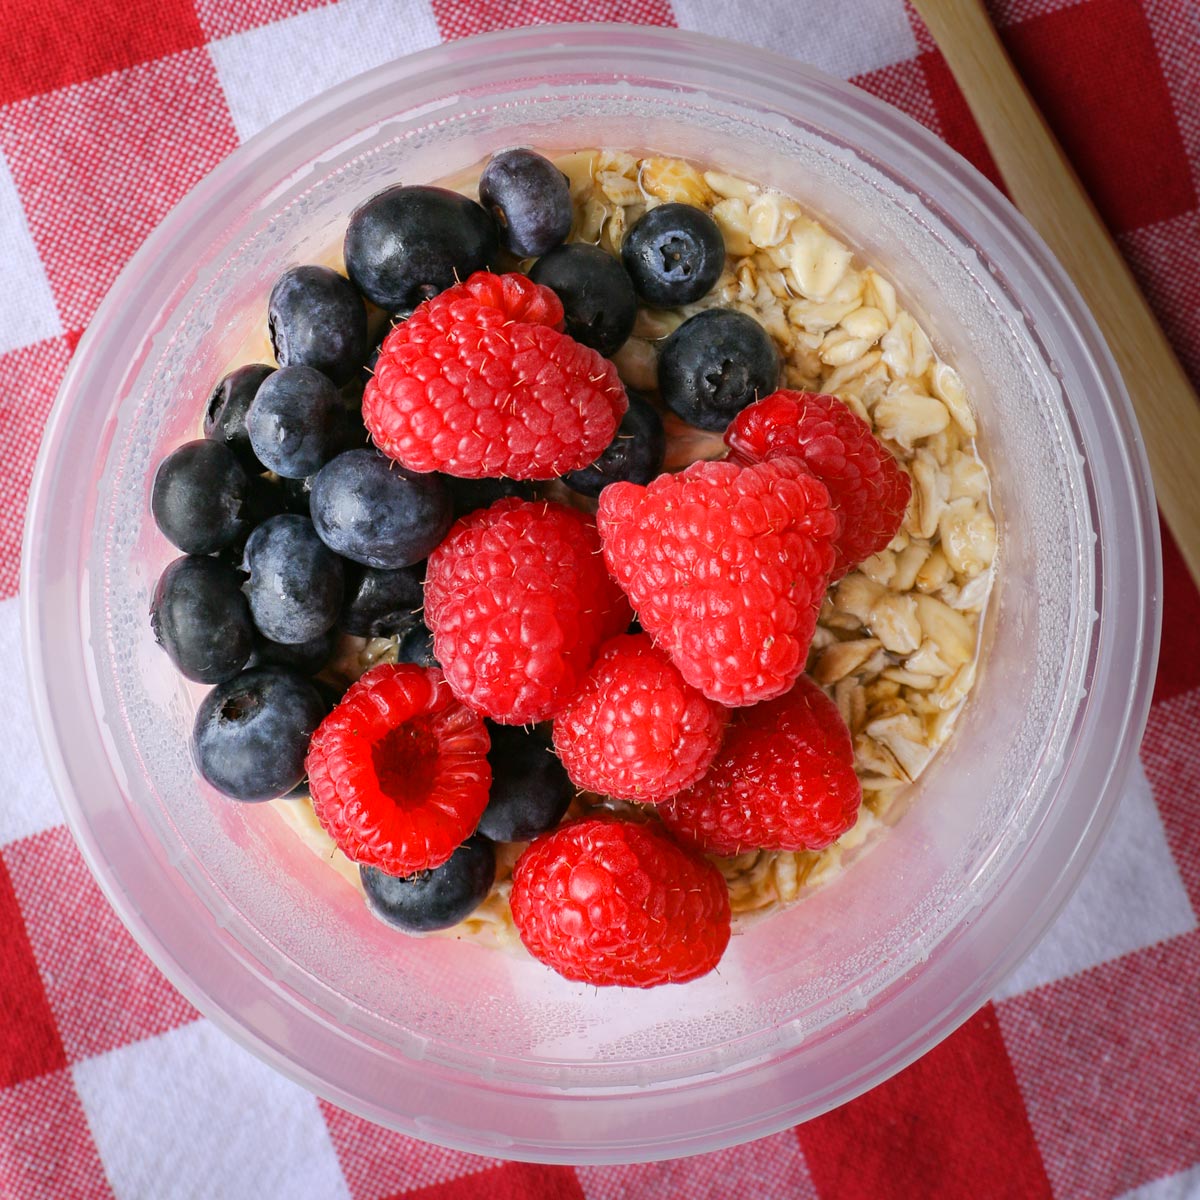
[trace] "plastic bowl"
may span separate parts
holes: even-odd
[[[1110,818],[1144,726],[1156,654],[1159,553],[1153,498],[1134,420],[1118,374],[1082,301],[1038,239],[991,185],[919,126],[859,91],[786,59],[696,35],[628,27],[546,27],[452,43],[374,70],[312,101],[235,152],[172,211],[117,281],[75,354],[48,426],[35,480],[25,542],[23,602],[32,697],[49,764],[74,834],[109,899],[149,955],[200,1010],[295,1081],[372,1120],[438,1143],[520,1159],[583,1162],[646,1160],[703,1151],[768,1133],[842,1103],[914,1060],[976,1009],[1060,910]],[[354,890],[297,842],[272,807],[222,801],[195,781],[185,743],[199,692],[181,683],[150,639],[147,596],[170,551],[148,517],[149,479],[160,455],[195,431],[206,395],[280,271],[335,240],[352,206],[386,183],[434,179],[510,145],[651,147],[706,161],[793,193],[888,274],[966,381],[980,417],[1001,527],[1000,569],[980,678],[959,726],[902,818],[838,880],[735,939],[719,972],[693,984],[642,993],[571,986],[529,960],[445,939],[404,939],[372,918]]]

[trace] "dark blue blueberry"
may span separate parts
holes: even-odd
[[[364,385],[369,382],[373,375],[382,347],[382,342],[373,348],[368,355],[361,372],[361,380]]]
[[[292,482],[266,475],[250,475],[248,482],[247,499],[243,507],[245,523],[242,533],[228,546],[219,551],[217,556],[220,560],[241,571],[246,541],[257,526],[271,517],[290,510],[289,499],[283,484]]]
[[[256,638],[252,660],[254,666],[272,665],[289,668],[306,676],[313,675],[322,670],[332,657],[337,645],[338,631],[334,628],[305,642],[291,644],[275,642],[260,635]]]
[[[636,321],[637,301],[632,282],[621,262],[598,246],[581,243],[574,243],[558,247],[538,260],[530,270],[530,278],[554,291],[563,303],[565,315],[565,330],[573,338],[607,356],[613,354],[628,338]]]
[[[575,792],[565,769],[547,740],[538,732],[488,723],[491,745],[488,754],[493,776],[488,804],[478,826],[478,831],[496,842],[525,841],[557,826],[566,812]]]
[[[450,498],[439,475],[409,472],[375,450],[363,449],[342,453],[321,470],[314,482],[310,502],[313,523],[324,542],[342,556],[371,567],[393,570],[423,560],[441,541],[453,520]]]
[[[337,384],[344,384],[360,370],[370,350],[366,307],[360,295],[345,277],[325,266],[305,265],[289,269],[275,283],[268,302],[268,326],[276,359],[280,366],[304,365],[322,372]]]
[[[529,500],[536,498],[535,486],[529,482],[504,478],[490,478],[468,479],[449,476],[443,476],[451,497],[454,515],[456,519],[476,510],[489,507],[499,499],[513,497]]]
[[[373,196],[352,213],[344,241],[344,254],[348,275],[364,296],[389,313],[398,313],[413,307],[487,266],[498,248],[496,231],[490,216],[478,203],[447,189],[427,186],[394,186]]]
[[[661,473],[666,450],[666,439],[662,418],[644,396],[629,389],[629,407],[613,440],[593,463],[586,467],[563,475],[562,480],[567,486],[584,495],[597,496],[610,483],[622,481],[645,485]]]
[[[191,741],[192,758],[200,775],[217,790],[232,798],[245,801],[263,801],[285,795],[302,780],[309,739],[327,711],[324,699],[310,682],[294,672],[279,667],[259,667],[243,672],[213,689],[203,700],[195,717]]]
[[[346,592],[339,624],[344,632],[360,637],[386,637],[400,632],[418,620],[417,614],[423,605],[423,565],[387,570],[368,568],[347,572]]]
[[[441,665],[435,657],[432,633],[423,621],[415,620],[399,634],[397,646],[397,662],[408,663],[425,668],[437,667]]]
[[[721,274],[725,261],[725,246],[719,227],[707,213],[686,204],[666,203],[649,210],[629,230],[622,244],[621,258],[638,295],[649,304],[661,307],[675,307],[699,300],[710,291]]]
[[[159,464],[152,486],[151,507],[156,523],[168,540],[186,553],[204,555],[224,549],[244,537],[251,523],[245,509],[249,492],[249,479],[233,450],[221,442],[199,439],[179,446]]]
[[[475,834],[458,847],[447,861],[439,867],[404,877],[388,875],[374,867],[360,866],[360,875],[369,906],[383,920],[409,933],[424,933],[451,927],[470,915],[488,895],[495,878],[495,852],[493,843]]]
[[[247,429],[256,455],[267,468],[284,477],[301,478],[313,474],[342,448],[345,435],[345,405],[336,387],[329,378],[312,367],[297,365],[280,368],[261,384],[247,414]]]
[[[159,578],[150,607],[151,626],[156,640],[185,678],[213,685],[234,677],[247,664],[254,646],[255,632],[246,598],[242,592],[243,575],[232,567],[213,558],[187,555],[170,563]]]
[[[256,627],[270,640],[289,644],[304,643],[325,633],[334,625],[340,611],[344,586],[342,560],[320,540],[311,521],[297,514],[284,514],[270,518],[254,530],[245,547],[244,568],[249,575],[245,588]]]
[[[246,426],[246,414],[259,386],[276,368],[262,364],[249,364],[235,370],[224,377],[216,386],[210,396],[206,406],[203,428],[205,438],[225,443],[236,455],[247,472],[255,475],[267,470],[255,455]]]
[[[479,180],[479,200],[491,213],[497,224],[501,244],[519,258],[543,255],[562,242],[570,231],[573,213],[568,180],[565,175],[546,158],[528,149],[511,149],[493,155],[484,169]]]
[[[299,479],[280,478],[278,485],[284,500],[284,511],[295,513],[306,517],[310,517],[310,504],[312,485],[316,478],[315,474]]]
[[[709,431],[722,431],[743,408],[777,389],[780,369],[779,354],[767,333],[753,318],[733,310],[707,309],[684,322],[664,341],[658,360],[659,391],[664,402],[689,425]]]

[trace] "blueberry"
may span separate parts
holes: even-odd
[[[255,642],[252,660],[254,666],[272,665],[289,668],[305,676],[314,675],[325,667],[333,655],[337,645],[338,635],[336,628],[332,628],[326,632],[306,641],[292,644],[276,642],[259,635]]]
[[[290,268],[275,283],[268,302],[268,325],[275,356],[280,366],[304,365],[322,372],[336,384],[345,383],[361,369],[370,349],[366,308],[360,295],[345,277],[326,267],[308,265]]]
[[[493,776],[488,804],[478,826],[478,832],[497,842],[525,841],[555,827],[566,813],[574,791],[565,769],[546,739],[536,732],[527,732],[522,728],[501,726],[488,722],[491,745],[488,754]]]
[[[486,268],[497,249],[497,232],[488,214],[478,203],[446,189],[426,186],[395,186],[373,196],[352,213],[345,237],[344,253],[348,276],[366,297],[389,313],[412,308],[475,272]]]
[[[776,390],[780,368],[779,354],[767,333],[753,318],[732,310],[708,309],[688,319],[665,340],[659,356],[658,373],[659,391],[664,402],[688,424],[704,430],[723,431],[732,419],[751,402]]]
[[[400,632],[418,620],[416,614],[423,606],[423,567],[408,566],[392,570],[366,568],[357,573],[357,578],[348,572],[345,596],[339,624],[342,631],[360,637],[386,637]]]
[[[424,933],[451,927],[470,915],[487,897],[495,878],[495,852],[493,844],[485,838],[476,835],[469,838],[439,867],[404,877],[388,875],[374,867],[360,865],[360,876],[370,909],[388,923],[410,933]]]
[[[260,461],[280,476],[298,479],[313,474],[341,449],[345,434],[344,403],[332,381],[313,367],[298,365],[279,368],[261,385],[248,411],[247,426],[252,445]]]
[[[310,517],[310,508],[311,492],[316,476],[315,474],[296,479],[280,478],[278,486],[284,502],[284,511],[298,514],[306,517]]]
[[[217,553],[217,558],[240,571],[242,566],[245,544],[253,530],[264,521],[289,509],[289,499],[283,485],[288,481],[264,475],[251,475],[248,481],[247,498],[242,510],[245,520],[243,530],[234,541]]]
[[[382,347],[382,342],[371,349],[365,361],[361,371],[361,381],[365,386],[373,376],[374,372]]]
[[[248,473],[259,474],[266,470],[255,454],[246,427],[246,414],[259,386],[276,368],[262,364],[249,364],[233,371],[221,379],[212,392],[206,406],[203,428],[205,437],[212,440],[225,443],[236,455]]]
[[[536,498],[536,490],[530,482],[503,478],[490,478],[468,479],[443,476],[451,497],[454,515],[456,519],[476,510],[489,507],[499,499],[513,497],[529,500]]]
[[[210,557],[185,556],[172,561],[160,576],[150,606],[151,626],[156,640],[185,678],[213,685],[231,678],[245,667],[254,645],[255,634],[247,601],[242,592],[242,575],[232,567]]]
[[[397,662],[408,663],[426,668],[440,668],[440,664],[434,655],[433,634],[421,620],[415,620],[399,635],[397,647]]]
[[[245,801],[269,800],[286,794],[302,780],[309,739],[327,711],[324,699],[310,682],[294,672],[279,667],[258,667],[244,672],[214,688],[202,701],[194,722],[191,743],[193,760],[200,775],[217,790],[232,798]]]
[[[548,159],[528,149],[512,149],[493,155],[483,170],[479,182],[480,201],[492,214],[499,229],[501,245],[520,258],[543,255],[562,242],[570,231],[573,213],[568,180]]]
[[[530,271],[530,278],[554,291],[563,303],[565,315],[565,330],[573,338],[607,356],[612,354],[623,345],[632,331],[637,313],[637,299],[628,274],[619,261],[598,246],[578,242],[558,247],[538,260]]]
[[[662,418],[644,396],[628,389],[629,407],[613,440],[592,464],[563,476],[562,480],[567,486],[584,495],[597,496],[610,483],[624,481],[645,485],[661,473],[666,449],[666,439]]]
[[[151,510],[160,530],[175,546],[189,554],[210,554],[231,545],[246,534],[250,521],[245,511],[249,490],[249,480],[234,451],[221,442],[200,439],[183,444],[166,457],[157,468],[152,487]]]
[[[720,229],[711,216],[696,208],[680,203],[665,203],[646,212],[628,232],[622,244],[621,257],[638,295],[649,304],[661,307],[681,306],[698,300],[710,291],[721,274],[725,261],[725,247]]]
[[[295,514],[283,514],[269,519],[254,530],[245,547],[244,568],[250,576],[245,586],[255,625],[269,640],[291,644],[307,642],[332,628],[340,611],[344,588],[342,560],[320,540],[310,520]]]
[[[313,485],[310,503],[313,523],[324,543],[345,557],[373,568],[394,569],[418,562],[439,544],[453,520],[450,498],[439,475],[409,472],[375,450],[363,449],[342,453],[320,471]]]

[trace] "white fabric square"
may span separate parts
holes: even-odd
[[[0,726],[5,732],[5,744],[0,763],[0,846],[25,838],[62,824],[63,817],[46,769],[30,711],[20,643],[19,604],[16,598],[0,601],[0,674],[7,682],[0,705]],[[0,307],[5,302],[0,288]]]
[[[420,1],[398,7],[385,0],[347,0],[217,41],[208,48],[227,98],[236,130],[243,141],[309,98],[353,76],[395,58],[438,43],[439,35],[430,5]]]
[[[63,332],[59,315],[42,262],[31,236],[20,198],[7,161],[0,153],[0,263],[4,263],[4,283],[0,290],[0,354],[57,336]]]
[[[349,1198],[349,1192],[315,1097],[252,1056],[207,1021],[202,1020],[82,1062],[72,1068],[73,1078],[117,1200],[181,1200],[185,1197],[294,1197]]]
[[[1001,986],[995,998],[1004,999],[1085,970],[1163,940],[1197,929],[1197,920],[1170,850],[1145,772],[1139,761],[1131,774],[1126,791],[1100,849],[1070,901],[1037,947]]]
[[[762,47],[810,64],[838,77],[848,78],[915,57],[918,47],[902,0],[860,0],[831,4],[823,0],[802,0],[789,4],[750,4],[719,0],[672,0],[679,27]]]
[[[1151,1181],[1123,1194],[1118,1200],[1193,1200],[1200,1195],[1200,1164],[1190,1169]]]

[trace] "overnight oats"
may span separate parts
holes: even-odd
[[[202,434],[160,463],[151,501],[161,532],[185,554],[164,570],[150,608],[155,637],[187,678],[213,686],[197,713],[191,749],[200,776],[231,799],[272,802],[298,836],[403,934],[435,933],[525,951],[571,980],[642,987],[697,978],[716,966],[732,931],[801,898],[898,817],[971,696],[996,553],[996,529],[976,422],[962,383],[884,278],[785,194],[671,157],[602,149],[543,155],[517,148],[437,187],[393,186],[351,214],[344,247],[283,274],[204,413]]]

